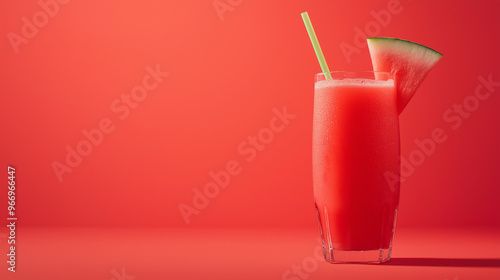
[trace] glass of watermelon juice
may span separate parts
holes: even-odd
[[[391,250],[399,200],[400,183],[387,182],[385,177],[387,173],[400,177],[400,146],[399,125],[396,90],[393,74],[386,72],[350,72],[336,71],[331,73],[331,78],[324,73],[317,74],[315,81],[313,127],[313,182],[315,205],[317,212],[322,240],[324,256],[327,261],[333,263],[380,263],[390,259]]]

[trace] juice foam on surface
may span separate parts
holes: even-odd
[[[386,80],[362,79],[358,78],[356,79],[348,78],[346,78],[342,80],[325,80],[319,81],[315,83],[315,89],[322,88],[333,86],[347,85],[351,86],[374,87],[388,87],[393,86],[395,85],[394,80],[390,79]]]

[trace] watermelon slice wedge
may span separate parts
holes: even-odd
[[[397,90],[398,113],[401,113],[413,96],[418,88],[429,72],[441,58],[442,54],[428,47],[409,41],[400,39],[383,37],[374,37],[367,39],[368,46],[373,66],[374,71],[379,71],[390,72],[394,74]]]

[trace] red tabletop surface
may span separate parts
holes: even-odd
[[[438,228],[419,229],[405,228],[397,229],[394,242],[392,259],[387,263],[375,265],[349,264],[328,264],[317,255],[320,248],[317,229],[308,228],[252,229],[217,228],[152,228],[146,229],[56,228],[21,228],[18,233],[18,241],[16,273],[8,272],[5,266],[0,273],[2,279],[73,279],[134,280],[149,279],[278,279],[426,279],[449,280],[482,279],[500,279],[500,229],[466,229]],[[7,245],[3,241],[0,245],[4,250]]]

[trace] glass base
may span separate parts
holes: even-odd
[[[323,251],[324,255],[326,261],[332,263],[381,263],[389,260],[391,255],[391,248],[385,249],[374,250],[358,251],[346,251],[330,249],[329,252],[326,247],[323,247]]]

